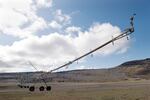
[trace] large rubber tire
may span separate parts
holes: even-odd
[[[51,91],[51,86],[47,86],[46,89],[47,91]]]
[[[18,83],[18,87],[23,88],[23,86],[19,84]]]
[[[27,88],[27,86],[24,86],[24,88]]]
[[[20,84],[20,88],[23,88],[22,84],[21,86]]]
[[[45,87],[44,86],[40,86],[39,89],[39,91],[44,91]]]
[[[35,87],[34,86],[30,86],[29,89],[29,91],[33,92],[35,89]]]

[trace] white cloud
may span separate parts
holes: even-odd
[[[0,28],[1,34],[5,34],[15,36],[15,37],[24,38],[33,35],[34,33],[47,27],[47,24],[45,20],[41,17],[37,15],[38,9],[38,5],[36,5],[34,0],[10,0],[0,0]],[[44,6],[50,5],[50,2],[52,2],[52,0],[49,1],[45,0],[36,0],[38,3]],[[45,3],[47,4],[44,4]]]
[[[65,14],[62,12],[63,11],[59,9],[53,12],[53,20],[49,22],[49,24],[50,28],[54,29],[58,29],[56,30],[61,31],[59,30],[64,31],[65,28],[71,24],[71,16],[67,15],[69,14]]]
[[[89,67],[82,65],[81,66],[77,66],[73,67],[77,70],[88,69],[94,69],[94,67],[87,66]],[[69,68],[71,69],[69,70],[75,70],[73,69]]]
[[[100,45],[109,40],[114,36],[118,35],[121,33],[120,29],[116,26],[114,26],[109,23],[102,23],[104,24],[96,23],[94,24],[87,30],[82,31],[81,27],[71,25],[71,16],[67,14],[63,13],[61,9],[54,11],[52,20],[48,22],[42,17],[37,14],[40,8],[48,8],[52,6],[52,0],[0,0],[0,30],[1,34],[5,34],[20,38],[20,40],[15,42],[10,45],[0,45],[0,59],[1,57],[0,64],[1,66],[0,71],[14,71],[26,71],[33,70],[27,62],[29,60],[35,64],[41,70],[48,70],[65,63],[87,52],[90,50],[95,48]],[[109,55],[113,53],[123,53],[127,51],[129,42],[124,38],[115,42],[115,46],[109,45],[95,53],[95,55]],[[43,35],[39,38],[36,33],[49,27],[56,30],[56,33],[50,33],[47,35]],[[67,33],[65,35],[59,32]],[[79,68],[83,68],[86,66],[82,66]]]
[[[58,9],[59,10],[56,10],[55,14],[54,12],[55,18],[58,22],[62,23],[62,22],[66,24],[69,24],[71,20],[71,17],[69,15],[65,14],[62,13],[62,10]]]
[[[92,25],[89,29],[89,30],[83,32],[79,32],[78,36],[74,37],[72,37],[69,35],[62,35],[59,33],[52,33],[48,35],[42,36],[43,37],[32,36],[29,38],[24,39],[13,43],[13,45],[9,46],[0,46],[0,53],[3,57],[1,58],[3,62],[8,63],[10,67],[20,67],[20,66],[24,69],[25,66],[30,66],[26,63],[28,59],[29,60],[39,67],[39,69],[44,70],[53,69],[55,63],[55,66],[58,66],[73,59],[78,56],[83,54],[87,52],[91,49],[93,49],[98,46],[111,39],[111,36],[115,36],[121,33],[119,28],[108,23],[100,24],[96,24]],[[121,51],[125,49],[128,45],[128,41],[124,38],[115,42],[115,46],[109,45],[104,48],[103,49],[98,51],[95,55],[99,54],[102,55],[106,55]],[[8,65],[4,68],[9,68]],[[43,65],[48,66],[43,68]]]
[[[81,29],[80,27],[70,26],[71,27],[67,27],[65,30],[65,32],[70,34],[74,33],[78,33],[82,30]]]
[[[115,36],[121,33],[120,29],[119,28],[108,23],[100,24],[96,23],[98,24],[93,24],[89,29],[88,31],[83,32],[79,32],[79,34],[77,35],[79,35],[76,39],[76,48],[78,45],[80,52],[80,53],[84,53],[90,50],[95,48],[101,44],[102,44],[111,39],[112,39],[112,36]],[[120,40],[115,42],[115,46],[114,46],[111,44],[100,50],[98,53],[103,55],[107,55],[121,50],[128,45],[128,40],[127,42],[124,38]],[[83,49],[83,48],[87,48],[88,49]]]
[[[43,18],[37,18],[31,25],[23,29],[24,32],[28,33],[33,34],[40,30],[42,30],[48,27],[47,24]]]
[[[59,24],[63,26],[63,27],[68,25],[71,24],[71,17],[68,15],[61,12],[63,11],[59,9],[55,11],[54,14],[54,20]]]
[[[57,22],[54,20],[50,22],[49,25],[51,28],[56,29],[61,29],[62,27],[62,25],[61,25]]]
[[[38,7],[51,7],[52,5],[52,0],[35,0]]]

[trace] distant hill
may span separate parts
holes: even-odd
[[[51,75],[51,73],[43,74],[43,73],[44,72],[35,72],[17,73],[1,73],[0,76],[0,81],[8,81],[31,82],[41,82],[41,80],[43,77],[46,81],[61,82],[102,82],[123,81],[133,79],[137,80],[138,79],[150,79],[150,58],[146,58],[148,59],[130,61],[124,63],[116,67],[108,69],[90,69],[78,70],[68,71],[53,73]],[[41,78],[41,74],[42,74],[44,75]]]
[[[115,68],[118,70],[122,73],[124,73],[129,77],[136,77],[148,79],[150,78],[149,75],[150,77],[150,58],[146,58],[148,59],[138,60],[137,60],[126,62],[122,64]]]

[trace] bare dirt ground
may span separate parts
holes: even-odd
[[[29,92],[28,89],[22,89],[18,87],[16,83],[0,83],[0,100],[150,100],[150,80],[140,80],[136,81],[132,81],[116,82],[98,83],[48,83],[52,86],[52,90],[50,92],[44,91],[45,92],[40,92],[37,87],[35,92]],[[38,87],[41,84],[34,84]]]

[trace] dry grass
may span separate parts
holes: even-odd
[[[6,91],[1,91],[0,94],[0,100],[150,100],[150,81],[135,81],[133,82],[126,82],[108,83],[84,83],[56,83],[52,84],[53,88],[51,92],[41,92],[37,91],[32,93],[27,90],[19,90],[18,86],[17,88],[16,86],[16,90]]]

